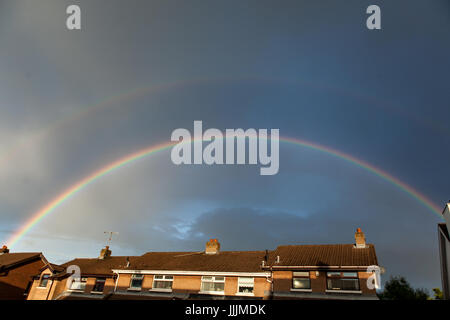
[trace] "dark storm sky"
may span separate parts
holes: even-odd
[[[34,213],[67,188],[94,171],[136,150],[169,140],[175,128],[192,129],[194,120],[202,120],[205,128],[280,128],[280,135],[306,139],[347,153],[382,169],[420,192],[441,208],[449,200],[450,116],[450,3],[446,1],[172,1],[49,1],[0,0],[0,240],[5,241]],[[12,251],[42,251],[53,262],[62,262],[76,256],[95,256],[104,242],[104,230],[120,232],[112,244],[113,254],[139,254],[151,250],[201,250],[209,237],[219,238],[224,250],[273,249],[279,244],[312,243],[352,243],[354,230],[361,226],[369,242],[375,243],[380,263],[387,269],[387,275],[403,274],[413,285],[430,288],[441,285],[436,227],[439,217],[407,193],[366,170],[325,153],[281,143],[280,150],[280,172],[274,176],[260,176],[256,166],[173,166],[169,151],[155,154],[109,174],[70,198],[20,240]],[[68,31],[65,26],[66,6],[76,3],[82,10],[82,31]],[[366,7],[372,3],[382,7],[382,31],[366,29]]]

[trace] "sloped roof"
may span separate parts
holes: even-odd
[[[203,252],[150,252],[138,257],[131,263],[128,269],[141,270],[162,270],[185,271],[205,271],[228,272],[261,272],[261,261],[264,259],[265,251],[222,251],[217,254],[206,254]]]
[[[35,260],[39,258],[41,258],[41,253],[37,252],[24,252],[22,253],[5,253],[0,255],[0,270],[4,270],[26,262]]]
[[[269,264],[281,266],[361,266],[378,265],[375,249],[373,244],[368,244],[366,248],[357,248],[352,244],[332,244],[330,245],[288,245],[278,246],[276,250],[272,251],[270,255]],[[275,264],[276,256],[280,256],[280,262]]]
[[[75,265],[79,267],[82,275],[113,275],[112,269],[122,269],[126,268],[127,262],[128,257],[131,261],[137,257],[115,256],[111,256],[105,259],[91,258],[78,258],[65,263],[60,266],[66,268],[72,265]]]
[[[111,256],[104,259],[92,258],[77,258],[61,265],[61,267],[66,268],[71,265],[79,265],[82,275],[113,275],[112,270],[146,270],[189,271],[222,272],[261,272],[267,270],[261,266],[266,255],[266,251],[221,251],[217,254],[206,254],[202,252],[148,252],[141,256]],[[267,258],[266,267],[271,265],[279,267],[286,266],[313,266],[322,267],[349,266],[364,267],[371,265],[378,265],[375,249],[372,244],[368,244],[366,248],[355,248],[353,244],[333,244],[329,245],[286,245],[278,246],[275,250],[267,251]],[[280,262],[276,263],[276,256],[280,256]]]

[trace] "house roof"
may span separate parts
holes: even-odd
[[[17,265],[18,265],[31,261],[42,258],[42,254],[38,252],[26,252],[22,253],[5,253],[0,255],[0,270],[4,270],[9,269]]]
[[[266,251],[222,251],[217,254],[206,254],[202,252],[148,252],[141,256],[113,256],[103,259],[86,259],[82,258],[72,260],[60,266],[65,268],[71,265],[79,265],[82,275],[113,275],[112,270],[146,270],[189,271],[222,272],[261,272],[266,270],[261,266],[266,255]],[[374,246],[370,244],[365,248],[355,248],[353,244],[337,244],[333,245],[286,245],[277,247],[276,250],[268,251],[266,267],[272,265],[277,267],[290,266],[305,267],[309,266],[324,267],[328,266],[333,267],[337,266],[342,267],[347,266],[364,267],[378,264]],[[278,255],[280,258],[279,263],[275,263]]]
[[[357,248],[352,244],[332,244],[330,245],[288,245],[278,246],[276,250],[272,251],[270,255],[269,264],[280,266],[320,266],[324,267],[329,266],[356,266],[360,267],[374,265],[378,265],[375,249],[373,244],[368,244],[366,248]],[[280,259],[279,263],[275,263],[278,255]]]
[[[57,272],[61,272],[65,270],[65,266],[64,268],[63,266],[51,263],[47,263],[40,269],[40,273],[41,272],[46,269],[49,268],[50,270],[51,271],[55,273]]]
[[[203,252],[150,252],[138,257],[130,263],[129,269],[136,270],[162,270],[185,271],[204,271],[227,272],[262,272],[261,263],[264,258],[265,251],[222,251],[217,254],[206,254]]]
[[[82,275],[113,275],[112,269],[124,269],[127,264],[127,258],[131,260],[135,259],[137,257],[115,256],[111,256],[105,259],[91,258],[78,258],[65,263],[60,266],[66,268],[72,265],[75,265],[79,267]]]

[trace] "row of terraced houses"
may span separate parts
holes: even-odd
[[[98,258],[79,258],[60,265],[49,263],[41,253],[10,253],[7,247],[0,248],[0,300],[7,299],[51,300],[62,299],[377,299],[376,291],[370,284],[375,279],[373,271],[380,270],[374,246],[367,243],[363,232],[358,227],[353,243],[326,245],[283,245],[269,251],[220,251],[220,243],[214,238],[206,243],[205,249],[199,252],[149,252],[139,256],[112,256],[109,247],[102,249]],[[445,207],[442,213],[445,223],[438,223],[438,230],[442,285],[444,299],[450,299],[450,201]]]
[[[370,266],[378,266],[374,245],[366,243],[364,234],[359,228],[355,234],[354,243],[325,245],[281,245],[274,250],[256,251],[220,251],[220,242],[213,238],[207,242],[204,250],[197,252],[149,252],[139,256],[113,256],[109,247],[102,248],[98,258],[79,258],[60,265],[51,264],[40,254],[24,254],[34,258],[34,267],[39,266],[25,291],[26,299],[33,300],[84,299],[283,299],[377,299],[376,290],[368,285],[368,278],[374,275]],[[7,252],[0,255],[0,263],[7,258],[12,261],[15,254]]]

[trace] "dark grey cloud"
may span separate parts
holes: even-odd
[[[84,19],[82,32],[68,32],[65,28],[65,7],[73,1],[1,0],[0,6],[0,225],[2,242],[42,206],[78,181],[107,164],[137,150],[168,140],[174,128],[192,128],[193,120],[202,120],[207,128],[279,128],[282,135],[307,139],[341,150],[387,171],[442,205],[448,198],[448,149],[450,133],[442,119],[450,117],[449,59],[448,33],[450,29],[449,2],[382,1],[383,31],[370,32],[364,28],[365,10],[371,1],[277,1],[230,1],[221,3],[208,1],[80,1]],[[166,151],[141,160],[104,177],[67,200],[18,243],[17,250],[41,250],[57,262],[77,256],[95,256],[105,240],[103,230],[120,231],[113,243],[114,254],[139,254],[148,250],[201,250],[208,237],[219,237],[225,249],[263,249],[286,243],[321,243],[352,242],[354,229],[360,225],[377,248],[379,258],[390,274],[405,274],[416,286],[439,286],[436,234],[437,217],[411,196],[377,176],[340,159],[317,151],[282,143],[279,175],[261,178],[257,167],[173,166]],[[137,88],[149,88],[133,94]]]

